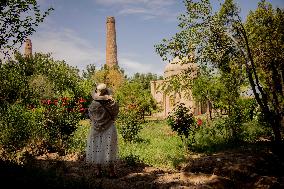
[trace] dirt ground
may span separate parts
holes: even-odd
[[[228,150],[208,155],[202,154],[193,154],[183,163],[174,170],[157,168],[139,163],[131,166],[121,160],[117,165],[118,178],[109,178],[104,175],[100,178],[95,178],[93,168],[89,165],[85,164],[84,157],[76,155],[72,155],[60,157],[56,154],[51,154],[39,157],[35,160],[30,167],[17,168],[10,165],[1,166],[0,181],[3,185],[7,185],[7,188],[17,188],[21,187],[34,188],[92,188],[115,189],[140,189],[149,188],[166,189],[170,188],[219,189],[241,189],[248,188],[273,189],[284,188],[284,162],[282,156],[276,155],[271,151],[271,147],[266,144],[260,144],[256,145],[246,145],[233,150]]]

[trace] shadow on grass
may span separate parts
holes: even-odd
[[[236,146],[232,146],[229,148],[231,146],[225,146],[226,148],[221,148],[214,152],[216,153],[207,154],[201,153],[199,157],[195,158],[189,158],[186,165],[181,169],[184,171],[194,173],[199,173],[212,174],[228,178],[232,180],[239,188],[284,188],[284,161],[283,157],[278,154],[272,152],[271,142],[261,141],[263,142],[251,143],[243,143]]]
[[[1,186],[7,186],[7,188],[27,188],[31,189],[35,188],[48,189],[66,189],[73,189],[106,188],[131,188],[136,185],[136,182],[143,181],[148,183],[156,179],[156,175],[140,174],[147,165],[146,165],[141,162],[131,162],[128,158],[128,161],[124,160],[118,161],[117,168],[118,178],[109,178],[104,172],[102,177],[98,178],[95,176],[93,167],[89,164],[86,164],[84,160],[71,161],[67,161],[52,159],[49,160],[32,160],[24,165],[20,165],[10,162],[4,161],[0,161],[0,178]]]
[[[223,151],[209,155],[203,154],[194,158],[176,157],[172,157],[171,161],[177,166],[184,164],[182,168],[173,172],[151,167],[137,160],[136,157],[128,157],[119,161],[117,165],[118,177],[112,179],[105,176],[101,178],[95,178],[93,167],[85,163],[84,159],[80,159],[73,161],[50,159],[31,161],[25,165],[17,165],[10,162],[0,161],[0,176],[1,188],[30,188],[47,188],[51,189],[60,188],[77,189],[104,188],[127,189],[133,188],[137,189],[152,188],[176,188],[185,186],[195,188],[198,186],[191,183],[192,176],[197,176],[201,174],[209,176],[214,175],[219,177],[215,183],[204,182],[202,186],[209,188],[222,188],[222,178],[229,178],[230,188],[284,188],[284,161],[278,156],[271,152],[270,144],[264,143],[248,144],[242,145],[237,148]],[[181,175],[186,179],[179,179]]]

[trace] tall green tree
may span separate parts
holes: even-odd
[[[239,14],[239,8],[234,4],[233,0],[225,0],[218,11],[213,12],[212,7],[209,0],[202,0],[198,1],[188,0],[183,0],[186,7],[186,12],[179,17],[180,23],[179,22],[180,31],[169,40],[164,39],[161,44],[156,45],[156,50],[164,60],[178,56],[181,57],[189,57],[191,52],[195,52],[196,57],[195,61],[200,64],[205,64],[219,69],[224,77],[232,79],[228,84],[231,89],[237,89],[234,84],[247,81],[266,121],[273,130],[275,142],[281,142],[281,136],[280,128],[283,117],[283,30],[283,10],[279,9],[273,9],[271,5],[265,2],[264,0],[260,2],[256,11],[251,13],[246,23],[243,22]]]
[[[250,48],[249,54],[253,75],[254,82],[256,83],[256,88],[259,92],[259,96],[256,95],[256,99],[261,107],[267,119],[273,127],[275,137],[280,138],[280,133],[278,133],[281,126],[281,120],[283,120],[284,108],[284,31],[284,10],[279,8],[273,9],[272,5],[263,0],[259,4],[257,10],[250,12],[244,25],[244,29],[247,34],[247,42],[246,40],[247,49]],[[257,84],[256,75],[258,76],[259,80]]]
[[[4,54],[4,56],[8,56],[9,51],[16,50],[16,47],[21,45],[27,37],[34,33],[36,28],[53,9],[54,8],[49,8],[45,11],[41,11],[39,6],[36,0],[1,0],[0,3],[0,53]]]

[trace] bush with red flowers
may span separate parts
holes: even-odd
[[[49,151],[54,152],[60,152],[65,153],[65,147],[69,139],[76,130],[81,119],[85,119],[87,114],[87,108],[90,102],[89,98],[83,98],[81,97],[77,98],[73,98],[64,97],[56,99],[41,99],[41,106],[45,107],[44,118],[45,116],[44,123],[44,127],[46,134],[45,142],[46,142]]]

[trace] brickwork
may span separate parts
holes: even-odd
[[[116,35],[115,22],[115,18],[113,17],[107,17],[106,28],[106,65],[110,67],[117,65],[118,65],[117,56],[117,52]]]
[[[25,44],[25,49],[24,53],[25,57],[31,57],[32,55],[32,43],[30,39],[26,39]]]

